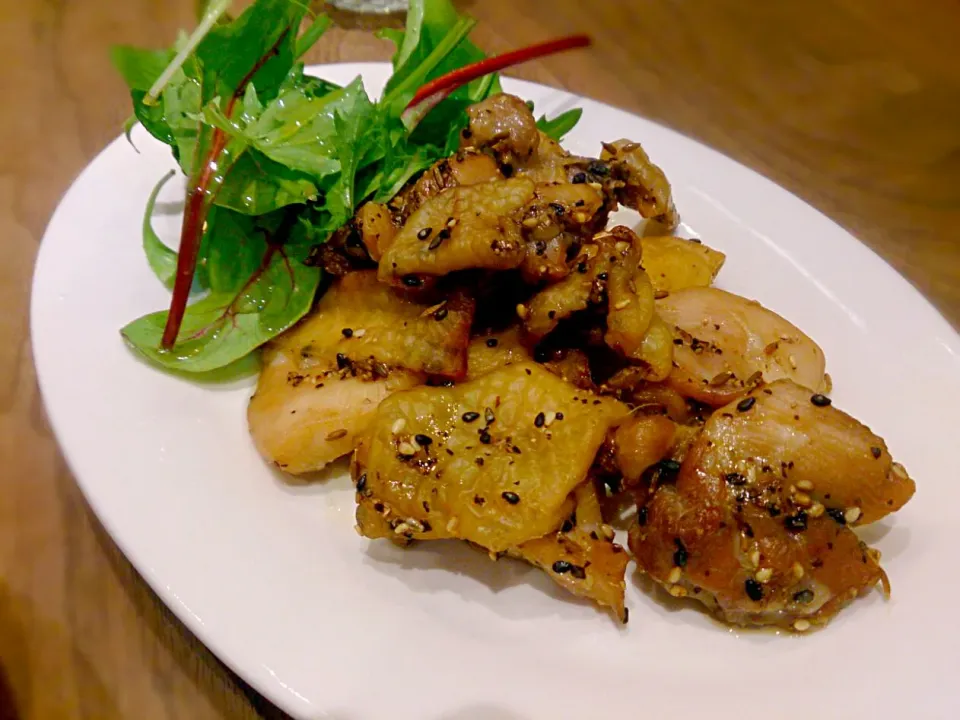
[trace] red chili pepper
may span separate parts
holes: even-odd
[[[580,34],[548,41],[487,58],[452,71],[427,83],[419,89],[407,107],[408,111],[425,100],[435,96],[445,97],[463,85],[485,75],[538,58],[577,48],[587,47],[592,43],[588,35]]]

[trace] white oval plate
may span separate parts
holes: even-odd
[[[770,181],[689,139],[625,112],[539,85],[507,80],[505,88],[535,101],[539,114],[581,105],[584,118],[565,143],[576,152],[597,154],[600,141],[625,137],[642,142],[673,183],[678,207],[691,230],[728,255],[720,286],[757,299],[795,323],[823,345],[838,404],[879,432],[918,482],[917,496],[902,512],[865,532],[882,552],[894,589],[889,603],[877,593],[854,604],[824,630],[805,637],[729,631],[687,603],[667,603],[644,593],[631,572],[627,577],[631,623],[624,629],[593,607],[563,594],[542,572],[512,561],[495,562],[463,545],[429,542],[405,551],[357,537],[351,486],[341,471],[322,484],[291,488],[262,463],[248,437],[244,412],[253,379],[203,385],[156,371],[123,345],[118,329],[130,319],[165,306],[169,296],[151,274],[141,250],[140,218],[151,187],[173,163],[168,150],[141,131],[133,135],[140,154],[119,138],[88,166],[59,205],[42,242],[33,286],[32,333],[39,380],[54,430],[89,502],[118,544],[167,604],[216,654],[276,704],[299,717],[444,719],[650,717],[776,718],[845,717],[960,717],[960,626],[955,621],[960,575],[952,543],[960,492],[955,463],[960,395],[960,342],[955,332],[905,280],[844,230]],[[343,83],[362,72],[370,89],[380,89],[389,71],[382,63],[315,68],[322,75]],[[182,187],[171,183],[156,226],[167,240],[176,239]]]

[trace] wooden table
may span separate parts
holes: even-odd
[[[517,74],[575,91],[643,114],[713,146],[762,172],[826,213],[871,245],[927,295],[955,325],[960,325],[960,64],[955,53],[960,7],[954,0],[924,0],[922,12],[899,0],[773,0],[474,0],[463,5],[481,21],[475,36],[482,48],[497,52],[550,36],[585,30],[597,40],[594,49],[524,67]],[[167,612],[121,556],[90,513],[63,462],[44,417],[32,367],[27,318],[29,284],[35,254],[47,220],[70,181],[117,132],[129,109],[125,90],[108,64],[110,43],[165,44],[192,21],[193,0],[4,0],[0,16],[1,97],[0,135],[0,466],[4,484],[0,499],[0,718],[170,718],[235,718],[283,716],[231,674]],[[390,48],[357,28],[332,31],[313,55],[316,61],[385,59]]]

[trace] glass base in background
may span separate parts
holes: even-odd
[[[350,12],[360,13],[383,14],[402,12],[407,10],[409,5],[409,0],[327,0],[327,4],[337,9]]]

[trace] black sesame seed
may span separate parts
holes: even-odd
[[[476,421],[480,417],[479,413],[470,411],[472,412],[467,412],[462,415],[462,421],[469,423]]]
[[[479,495],[475,495],[474,499],[473,500],[474,504],[478,505],[479,506],[483,506],[485,503],[485,499]]]
[[[554,211],[557,216],[562,216],[566,210],[562,204],[555,202],[549,203],[549,207]]]
[[[548,311],[548,318],[551,320],[555,319],[556,315],[556,311],[555,310],[552,310]]]
[[[677,474],[681,467],[680,463],[671,459],[666,459],[660,461],[657,465],[661,476],[671,476]]]
[[[807,529],[807,516],[804,511],[800,511],[793,515],[789,515],[784,518],[784,525],[788,531],[795,533],[803,531]]]
[[[535,427],[540,428],[544,427],[545,421],[545,415],[542,411],[536,415],[534,422]]]
[[[674,565],[681,568],[687,566],[688,557],[688,553],[681,539],[675,537],[674,542],[677,548],[673,555],[673,559]]]
[[[485,422],[489,425],[494,423],[496,419],[494,412],[490,407],[486,407],[484,411],[484,416]]]
[[[598,161],[593,161],[588,166],[588,171],[592,174],[598,176],[605,176],[609,174],[609,167],[605,163]]]
[[[465,128],[462,132],[461,134],[463,138],[468,139],[472,136],[472,132],[469,128]]]
[[[880,458],[882,453],[881,448],[874,446],[875,447],[871,447],[871,453],[875,459],[879,459]]]
[[[520,497],[515,492],[506,491],[501,494],[501,497],[511,505],[517,505],[520,501]]]
[[[513,166],[509,164],[502,165],[501,171],[505,178],[510,178],[513,174],[514,170]]]
[[[743,399],[738,403],[736,407],[739,412],[745,412],[750,410],[755,404],[756,400],[754,396],[750,396]]]
[[[357,492],[363,492],[366,486],[367,478],[366,472],[360,476],[357,482],[356,488]]]
[[[604,272],[597,274],[597,279],[601,280],[602,281],[606,281],[608,278],[608,273]]]
[[[561,422],[564,418],[564,416],[562,412],[557,412],[555,418],[557,420],[561,420]]]
[[[426,227],[422,229],[417,233],[417,238],[420,240],[424,240],[428,238],[432,232],[432,228]]]
[[[825,407],[831,405],[832,400],[826,396],[822,394],[817,393],[812,396],[810,400],[812,404],[818,407]]]
[[[444,320],[448,315],[448,310],[446,307],[442,307],[435,312],[434,315],[435,320],[440,321]]]
[[[577,272],[581,274],[585,274],[588,269],[588,267],[587,262],[583,261],[578,264],[577,268]]]
[[[381,513],[385,510],[385,506],[381,503],[377,502],[379,503],[375,503],[374,508],[376,512]]]
[[[793,595],[793,601],[800,604],[807,604],[813,601],[814,597],[813,591],[809,589],[806,589],[799,591]]]
[[[741,486],[747,484],[747,478],[742,475],[738,473],[728,473],[725,475],[725,479],[728,484],[735,486]]]
[[[337,367],[341,370],[346,368],[350,365],[350,361],[345,355],[341,353],[337,353],[336,357]]]
[[[759,602],[763,597],[763,588],[759,582],[751,578],[746,580],[744,584],[746,594],[752,601]]]
[[[572,179],[572,184],[584,184],[587,180],[587,175],[583,172],[577,172]]]
[[[561,532],[566,533],[570,532],[575,526],[574,522],[572,518],[567,518],[563,523],[561,527]]]
[[[421,287],[423,284],[423,279],[415,275],[407,275],[402,278],[402,283],[407,287]]]
[[[535,251],[537,256],[541,256],[545,253],[546,249],[546,243],[542,240],[538,240],[535,244]]]
[[[424,434],[416,434],[415,439],[416,443],[421,446],[427,446],[431,445],[433,441],[432,438]]]
[[[830,508],[826,510],[826,511],[829,516],[836,522],[841,525],[845,525],[846,523],[844,512],[842,509],[834,508]]]
[[[495,338],[491,338],[486,341],[486,343],[487,347],[492,348],[497,347],[499,341]]]
[[[353,335],[353,330],[350,328],[343,328],[341,331],[342,335],[346,338],[351,338]]]
[[[437,234],[432,241],[428,244],[428,250],[436,250],[449,236],[449,232],[445,229]]]
[[[559,574],[563,574],[569,572],[573,566],[568,561],[560,560],[556,560],[552,565],[552,569],[555,573]]]
[[[490,433],[485,429],[480,433],[479,438],[480,442],[484,444],[490,444],[492,440]]]
[[[577,565],[571,565],[570,572],[571,576],[577,579],[585,579],[586,575],[585,568]]]
[[[648,519],[648,508],[645,506],[638,510],[637,518],[639,526],[646,526]]]

